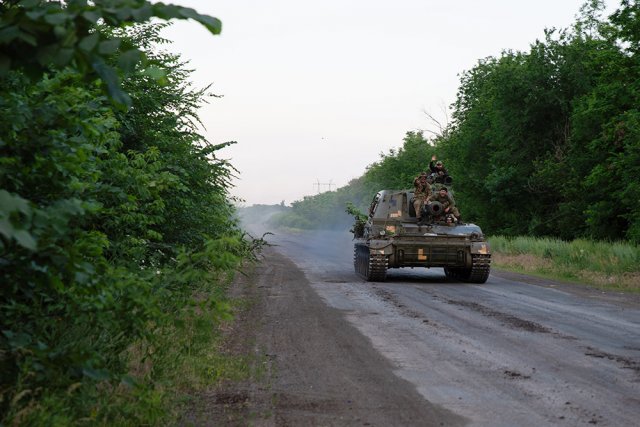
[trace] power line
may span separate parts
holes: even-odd
[[[317,182],[313,184],[316,188],[317,190],[318,195],[319,194],[323,191],[320,190],[323,188],[328,189],[328,191],[332,191],[332,186],[336,185],[332,182],[332,178],[328,183],[321,183],[318,178],[317,181]]]

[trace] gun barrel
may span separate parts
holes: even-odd
[[[427,208],[429,214],[436,216],[440,215],[444,212],[443,206],[440,202],[436,201],[431,201],[433,202],[428,203]]]

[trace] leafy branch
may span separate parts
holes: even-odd
[[[108,94],[117,106],[131,107],[131,97],[121,89],[120,74],[130,75],[139,63],[145,63],[145,56],[143,52],[125,39],[114,37],[107,32],[98,31],[100,26],[116,28],[147,22],[153,17],[164,20],[179,19],[192,19],[201,24],[212,34],[220,34],[221,22],[216,18],[198,13],[193,9],[160,2],[154,3],[144,0],[69,0],[65,2],[34,0],[20,0],[0,3],[0,77],[6,76],[9,71],[15,69],[22,71],[34,80],[53,68],[63,68],[71,64],[82,74],[88,77],[97,76],[105,83]],[[163,77],[157,68],[150,67],[146,72],[159,79]],[[116,66],[111,65],[114,56]]]

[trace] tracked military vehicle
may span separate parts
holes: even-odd
[[[370,206],[368,218],[364,224],[357,221],[353,229],[355,241],[354,258],[354,265],[356,273],[368,281],[384,281],[389,268],[416,267],[444,267],[445,276],[449,279],[475,283],[485,283],[489,276],[491,255],[489,246],[479,226],[471,224],[447,223],[440,204],[435,202],[426,205],[423,220],[419,222],[420,213],[416,214],[412,202],[413,192],[406,190],[383,190],[376,194]]]

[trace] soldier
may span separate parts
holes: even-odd
[[[442,161],[437,160],[437,156],[433,154],[429,167],[434,177],[434,180],[436,183],[447,184],[450,182],[449,175],[447,170],[444,166]]]
[[[431,184],[427,181],[427,172],[422,172],[419,176],[414,179],[414,198],[413,202],[416,215],[419,218],[418,225],[421,225],[423,220],[422,216],[423,206],[428,203],[431,196]]]
[[[433,201],[436,201],[442,204],[444,215],[450,214],[453,215],[458,223],[461,222],[459,210],[455,207],[455,203],[452,196],[448,193],[448,189],[445,187],[441,187],[438,191],[432,198]]]

